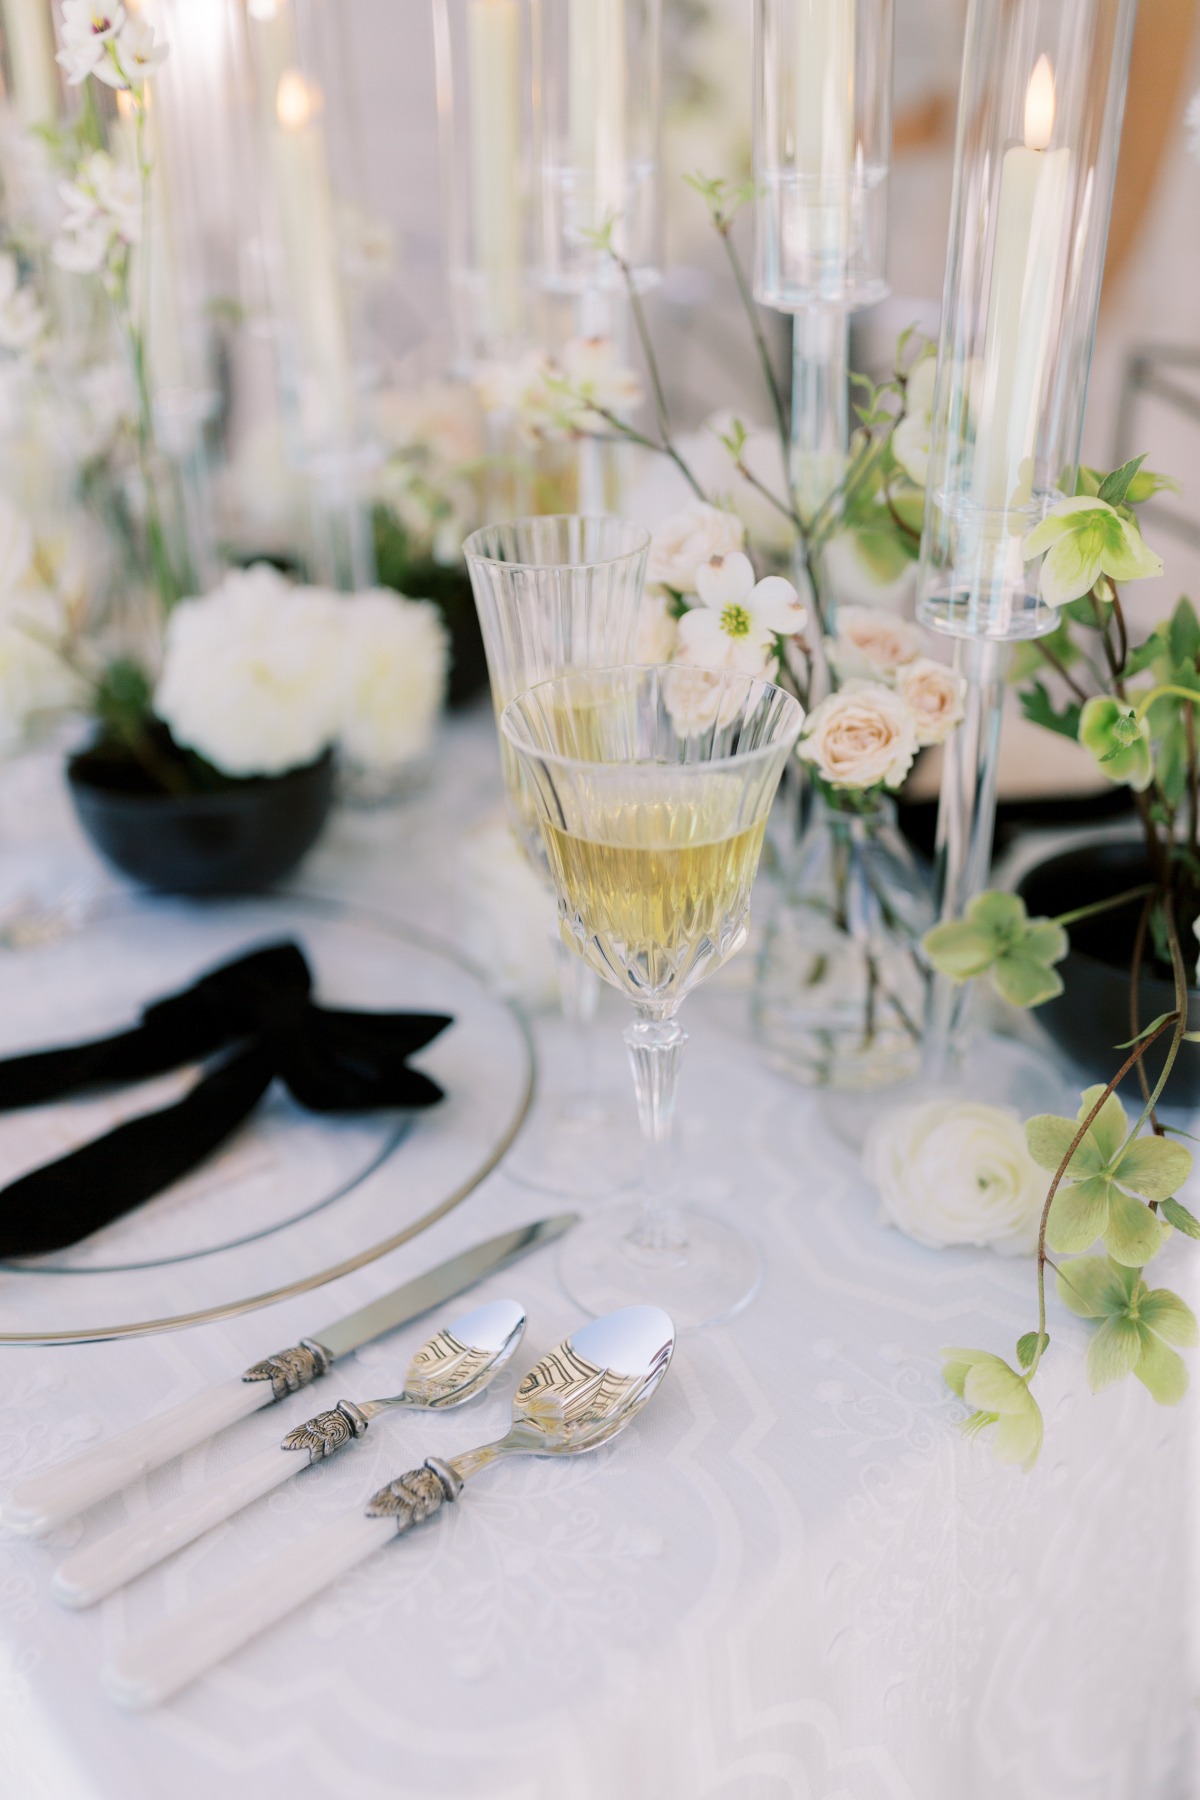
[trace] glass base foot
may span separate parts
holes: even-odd
[[[1080,1103],[1065,1068],[1022,1040],[989,1034],[976,1035],[959,1068],[951,1077],[937,1083],[923,1077],[866,1094],[830,1089],[821,1092],[819,1104],[823,1122],[845,1146],[861,1152],[867,1122],[896,1106],[914,1105],[941,1097],[985,1102],[1014,1109],[1023,1120],[1044,1111],[1072,1116]]]
[[[630,1189],[640,1176],[641,1150],[632,1122],[597,1103],[566,1104],[545,1115],[535,1115],[517,1140],[503,1165],[505,1173],[523,1186],[568,1200],[600,1200]]]
[[[718,1323],[739,1311],[756,1293],[762,1273],[758,1251],[742,1234],[711,1215],[689,1209],[684,1213],[685,1242],[678,1248],[652,1250],[641,1246],[636,1235],[643,1215],[639,1204],[626,1204],[606,1210],[574,1228],[563,1241],[558,1260],[559,1276],[569,1297],[587,1313],[597,1316],[626,1305],[645,1303],[659,1305],[670,1314],[678,1332]]]

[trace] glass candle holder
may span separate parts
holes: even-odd
[[[754,166],[757,185],[754,290],[759,303],[790,313],[818,307],[854,310],[884,297],[888,180],[891,151],[891,75],[893,14],[891,0],[756,0]]]
[[[612,224],[612,242],[642,287],[656,279],[660,263],[659,139],[661,104],[661,0],[530,0],[533,51],[535,159],[540,187],[536,261],[542,285],[553,291],[577,294],[621,286],[622,277],[611,256],[595,244],[593,234]]]
[[[1038,596],[1038,565],[1024,559],[1023,541],[1046,512],[1075,491],[1082,421],[1101,285],[1136,0],[972,0],[968,17],[958,120],[951,233],[947,260],[919,587],[919,614],[925,624],[952,635],[1012,641],[1053,630],[1057,616]]]
[[[511,359],[527,337],[526,274],[531,258],[531,31],[528,0],[432,0],[442,199],[452,336],[456,366],[466,374],[485,361]]]

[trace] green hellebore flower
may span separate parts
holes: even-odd
[[[1164,1227],[1143,1201],[1168,1199],[1191,1172],[1193,1158],[1185,1145],[1154,1135],[1140,1136],[1127,1145],[1128,1119],[1120,1099],[1110,1095],[1073,1155],[1052,1204],[1047,1227],[1047,1242],[1056,1253],[1085,1251],[1101,1236],[1111,1257],[1120,1265],[1139,1268],[1156,1256],[1164,1240]],[[1041,1168],[1056,1172],[1083,1121],[1104,1090],[1099,1084],[1085,1091],[1075,1120],[1043,1114],[1028,1120],[1025,1134],[1031,1155]]]
[[[1045,553],[1039,580],[1039,592],[1048,605],[1057,607],[1088,594],[1102,574],[1119,583],[1161,574],[1163,561],[1145,545],[1135,522],[1098,497],[1083,495],[1063,502],[1026,537],[1021,549],[1026,562]]]
[[[1109,1257],[1093,1256],[1070,1261],[1058,1271],[1057,1287],[1060,1298],[1079,1317],[1102,1320],[1088,1350],[1088,1375],[1095,1392],[1133,1373],[1160,1405],[1172,1405],[1180,1402],[1188,1386],[1187,1367],[1172,1345],[1194,1347],[1200,1339],[1195,1314],[1178,1295],[1167,1289],[1148,1290],[1139,1269],[1123,1266]]]
[[[1064,928],[1045,918],[1030,919],[1019,895],[991,890],[973,898],[961,920],[950,921],[931,928],[922,943],[937,971],[961,983],[988,972],[999,994],[1012,1005],[1029,1009],[1063,992],[1063,981],[1051,966],[1065,956],[1070,945]]]
[[[1094,696],[1085,703],[1081,711],[1078,733],[1079,742],[1091,753],[1103,774],[1113,783],[1129,785],[1134,792],[1143,792],[1154,778],[1150,728],[1147,719],[1137,719],[1133,706],[1109,696]]]
[[[989,1447],[1001,1463],[1019,1463],[1026,1472],[1034,1466],[1043,1441],[1043,1424],[1041,1412],[1029,1389],[1026,1378],[993,1353],[961,1348],[942,1349],[944,1378],[951,1389],[975,1409],[962,1428],[972,1435],[992,1425],[997,1429]]]

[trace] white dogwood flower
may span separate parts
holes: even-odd
[[[699,603],[679,620],[680,661],[701,667],[757,675],[764,673],[777,636],[791,636],[803,627],[806,614],[793,585],[781,576],[770,576],[756,583],[752,563],[741,551],[715,556],[699,566],[695,580]]]

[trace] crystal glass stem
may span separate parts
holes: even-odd
[[[792,478],[801,513],[810,518],[842,478],[849,440],[848,375],[849,313],[838,308],[806,308],[793,316],[793,351],[791,445]]]
[[[686,1247],[687,1235],[678,1201],[673,1136],[673,1127],[679,1068],[688,1035],[673,1018],[662,1018],[644,1011],[624,1032],[633,1074],[645,1156],[643,1207],[632,1236],[639,1250],[650,1253],[677,1252]]]
[[[967,682],[964,720],[945,745],[937,828],[935,862],[937,917],[942,922],[960,917],[972,897],[984,890],[990,864],[995,823],[1002,710],[1011,645],[1000,641],[960,639],[955,648],[955,668]],[[934,1086],[954,1079],[966,1050],[972,983],[957,984],[936,975],[931,984],[925,1054],[925,1078]]]

